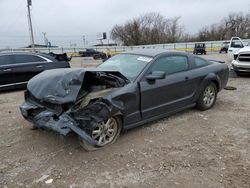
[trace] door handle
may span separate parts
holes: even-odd
[[[9,72],[13,70],[11,69],[5,69],[2,71],[7,72]]]
[[[189,77],[185,77],[185,80],[189,80]]]
[[[38,66],[35,67],[37,68],[42,68],[43,66],[42,65],[38,65]]]

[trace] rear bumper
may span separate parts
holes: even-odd
[[[33,123],[35,127],[44,128],[46,128],[54,131],[59,133],[60,134],[65,136],[70,132],[72,131],[79,135],[79,136],[90,144],[92,145],[96,145],[97,141],[91,138],[85,131],[80,128],[79,127],[76,121],[66,112],[61,115],[58,118],[53,112],[46,110],[41,110],[40,108],[33,104],[29,102],[24,102],[20,107],[21,114],[22,114],[25,119]]]

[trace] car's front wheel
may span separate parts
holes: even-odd
[[[200,95],[200,96],[197,102],[197,108],[201,110],[207,110],[211,108],[212,108],[216,101],[217,97],[217,91],[218,93],[216,85],[212,82],[205,87]]]
[[[92,138],[93,139],[97,141],[97,145],[95,146],[93,146],[88,143],[84,140],[80,138],[80,144],[85,150],[89,151],[93,151],[101,148],[111,144],[115,142],[119,136],[121,131],[122,127],[121,119],[118,117],[110,117],[109,119],[100,123],[94,128],[93,129],[88,131],[88,133]]]

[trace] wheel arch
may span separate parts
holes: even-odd
[[[211,82],[215,84],[217,89],[217,92],[220,91],[220,86],[218,81],[216,80],[211,80]]]
[[[219,88],[221,88],[221,84],[220,83],[219,78],[215,73],[211,73],[207,75],[201,82],[199,86],[195,96],[194,99],[196,101],[197,101],[200,95],[200,94],[207,85],[212,82],[213,83],[216,85],[217,91],[218,93],[221,89]]]
[[[120,111],[115,114],[111,116],[118,118],[119,118],[119,119],[121,122],[121,131],[125,130],[124,129],[124,119],[123,115]]]

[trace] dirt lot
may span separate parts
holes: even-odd
[[[0,103],[1,107],[0,114],[0,187],[129,187],[158,187],[195,188],[250,187],[250,77],[230,78],[228,85],[237,87],[237,90],[231,91],[225,90],[220,93],[216,104],[213,109],[203,112],[192,109],[138,128],[134,129],[123,134],[114,145],[95,152],[86,152],[80,147],[76,136],[72,135],[62,138],[57,134],[53,132],[37,130],[31,130],[31,125],[21,117],[18,107],[23,102],[23,91],[10,92],[0,94]],[[73,66],[87,66],[90,60],[73,59]],[[207,55],[206,58],[222,60],[226,60],[226,55]]]

